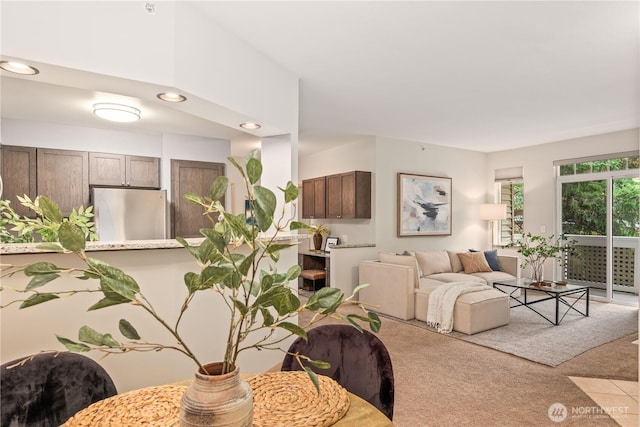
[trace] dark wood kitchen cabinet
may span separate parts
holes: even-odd
[[[33,201],[37,195],[37,189],[36,152],[36,148],[32,147],[26,147],[2,145],[0,148],[0,175],[3,181],[2,199],[11,201],[10,205],[18,215],[25,216],[34,216],[34,212],[28,208],[21,205],[16,196],[22,196],[26,194]]]
[[[325,193],[325,185],[326,181],[325,177],[320,177],[306,180],[303,180],[302,185],[302,217],[311,219],[318,218],[326,218]]]
[[[58,204],[64,216],[68,216],[74,208],[85,207],[89,206],[89,171],[88,152],[71,150],[47,149],[37,148],[37,193],[48,197]]]
[[[172,218],[172,238],[179,237],[189,238],[198,237],[203,237],[199,230],[203,228],[210,228],[212,224],[207,217],[203,215],[203,208],[187,201],[184,197],[187,193],[194,193],[201,196],[209,196],[210,187],[217,177],[225,175],[225,165],[220,163],[180,160],[171,160],[171,170],[172,190],[171,194]]]
[[[367,218],[371,218],[371,172],[359,171],[353,171],[346,173],[331,175],[326,177],[326,217],[338,219]]]
[[[118,186],[144,188],[160,188],[160,159],[155,157],[135,156],[106,153],[101,153],[89,152],[89,184],[93,186]]]

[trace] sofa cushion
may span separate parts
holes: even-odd
[[[418,286],[418,267],[416,257],[412,255],[398,255],[391,253],[385,253],[381,252],[379,255],[380,261],[384,263],[403,265],[411,267],[413,271],[414,279],[414,286]]]
[[[492,286],[494,281],[501,280],[508,280],[515,279],[515,277],[508,273],[500,271],[493,271],[489,272],[482,272],[472,273],[471,276],[483,279],[490,286]]]
[[[438,273],[426,277],[429,279],[447,283],[456,282],[466,281],[475,282],[483,284],[487,284],[485,280],[479,277],[475,277],[474,275],[468,275],[464,273]],[[425,279],[422,277],[421,282]]]
[[[443,273],[452,272],[452,268],[450,258],[446,250],[438,250],[440,251],[415,252],[416,257],[421,269],[421,276],[426,277],[438,273]]]
[[[464,268],[460,259],[458,255],[458,252],[465,252],[463,251],[453,251],[447,250],[450,260],[452,271],[453,273],[457,273],[461,272],[465,269]]]
[[[464,267],[464,272],[468,274],[480,272],[488,272],[493,271],[487,262],[487,261],[483,252],[471,252],[467,253],[459,253],[458,255]]]

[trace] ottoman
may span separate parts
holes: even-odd
[[[490,329],[502,326],[508,324],[510,319],[510,304],[508,295],[495,289],[491,289],[475,292],[471,292],[461,295],[457,300],[454,306],[454,315],[453,330],[470,335]],[[427,321],[427,317],[429,294],[433,291],[433,287],[415,288],[415,318],[422,321]]]

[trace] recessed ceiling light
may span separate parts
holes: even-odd
[[[139,109],[125,105],[112,103],[95,103],[93,111],[97,116],[107,120],[118,122],[131,122],[139,120],[141,112]]]
[[[167,92],[165,93],[161,93],[157,94],[157,97],[162,100],[169,102],[184,102],[187,98],[183,95],[171,92]]]
[[[1,68],[7,71],[19,74],[28,75],[34,75],[39,73],[39,70],[34,67],[19,62],[13,61],[0,61],[0,68]]]
[[[257,123],[251,122],[244,122],[246,123],[241,123],[239,126],[244,129],[248,129],[253,130],[261,128],[261,125]]]

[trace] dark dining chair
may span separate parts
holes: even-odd
[[[321,369],[303,361],[303,365],[309,367],[316,373],[333,378],[348,391],[369,402],[392,420],[394,403],[394,379],[392,365],[388,351],[380,339],[372,333],[366,330],[360,331],[350,325],[323,325],[311,329],[307,332],[308,336],[308,341],[298,337],[291,345],[281,367],[281,371],[304,370],[293,354],[298,353],[306,356],[314,360],[322,360],[331,364],[330,369]]]
[[[118,394],[110,375],[96,361],[80,354],[65,352],[44,352],[2,364],[0,368],[0,389],[1,427],[42,426],[59,426],[78,411],[100,400]]]

